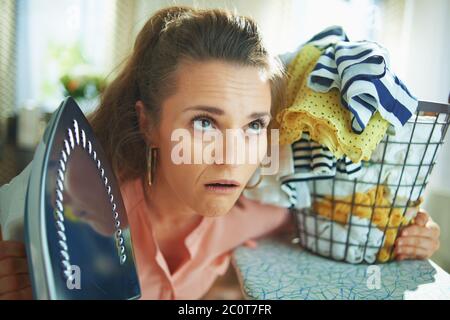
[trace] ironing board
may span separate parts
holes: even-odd
[[[237,272],[242,291],[246,298],[252,299],[323,300],[383,300],[450,299],[450,275],[430,260],[414,260],[388,263],[375,265],[360,264],[356,265],[335,261],[315,255],[290,242],[289,238],[285,235],[259,240],[257,248],[239,247],[233,252],[232,263]],[[381,281],[381,286],[375,286],[367,279],[378,269]]]

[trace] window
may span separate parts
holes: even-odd
[[[90,1],[86,0],[33,0],[25,1],[17,1],[17,104],[19,108],[30,100],[38,101],[39,106],[48,111],[53,111],[58,106],[64,95],[64,87],[61,82],[62,76],[74,81],[68,83],[71,89],[82,85],[81,81],[88,81],[86,77],[98,79],[103,79],[110,68],[108,51],[111,42],[113,19],[113,1],[105,0]],[[95,100],[95,90],[88,86],[83,92],[78,92],[86,108],[90,108]]]

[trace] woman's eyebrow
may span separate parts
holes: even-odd
[[[218,115],[223,115],[225,114],[224,110],[217,107],[209,106],[197,105],[199,106],[193,106],[185,109],[183,112],[190,111],[202,111]],[[271,118],[271,114],[268,112],[255,112],[250,114],[247,118],[252,119],[260,118],[262,117],[269,116],[267,117]]]
[[[266,116],[270,118],[272,118],[270,113],[268,112],[255,112],[251,114],[247,117],[251,119],[261,118]]]
[[[198,105],[200,106],[195,106],[184,109],[183,112],[194,110],[195,111],[202,111],[207,112],[218,115],[223,115],[225,112],[221,109],[216,107],[210,106],[206,106]]]

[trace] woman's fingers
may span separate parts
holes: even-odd
[[[26,258],[6,258],[2,260],[0,260],[0,278],[3,277],[16,274],[24,274],[28,273],[28,266]]]
[[[425,259],[431,257],[434,252],[437,251],[440,245],[439,239],[440,233],[440,228],[430,217],[425,211],[421,210],[414,220],[414,224],[404,228],[401,232],[401,236],[396,240],[394,253],[395,252],[397,260],[412,259]]]
[[[430,257],[432,252],[428,250],[420,247],[403,246],[400,250],[396,250],[397,254],[398,254],[397,257],[401,257],[404,259],[426,259]]]
[[[432,252],[436,251],[439,246],[439,240],[431,239],[432,238],[416,237],[402,237],[397,240],[395,246],[395,252],[399,254],[401,251],[403,247],[415,247],[427,250]]]
[[[407,237],[412,236],[430,238],[435,239],[439,238],[439,228],[435,228],[434,226],[430,227],[425,227],[414,224],[404,228],[401,232],[401,236],[403,237]]]
[[[394,251],[398,260],[411,259],[425,259],[431,257],[434,252],[437,251],[440,245],[439,238],[439,228],[431,227],[425,227],[417,225],[412,225],[403,230],[400,237],[396,240]]]
[[[428,213],[421,209],[417,214],[414,220],[415,224],[419,225],[420,226],[426,226],[427,223],[430,217],[429,217]]]
[[[22,257],[26,257],[26,253],[25,246],[23,243],[14,241],[0,241],[0,260],[1,260],[12,257],[16,257],[20,258]]]
[[[23,243],[12,241],[0,241],[0,299],[32,299],[31,285],[28,270],[28,266],[25,247]]]
[[[438,224],[431,219],[429,219],[429,221],[427,223],[426,228],[432,230],[433,236],[438,239],[439,239],[440,235],[440,228]]]
[[[413,236],[409,236],[407,237],[401,237],[397,239],[396,244],[397,247],[408,246],[419,247],[427,249],[434,249],[437,245],[438,240],[437,240],[433,238],[425,237]]]
[[[14,292],[7,293],[3,294],[0,294],[0,300],[31,300],[33,299],[32,290],[31,286],[29,286]]]
[[[7,294],[13,292],[15,292],[27,287],[31,286],[30,280],[28,274],[24,274],[20,275],[14,275],[3,277],[0,278],[0,295]]]

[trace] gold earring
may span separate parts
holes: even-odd
[[[156,165],[157,155],[157,148],[155,148],[149,147],[147,153],[147,169],[148,181],[148,185],[151,186],[152,185],[155,174]]]
[[[262,176],[260,173],[259,176],[257,183],[251,186],[246,185],[246,186],[243,188],[248,190],[256,188],[261,182],[262,180]]]

